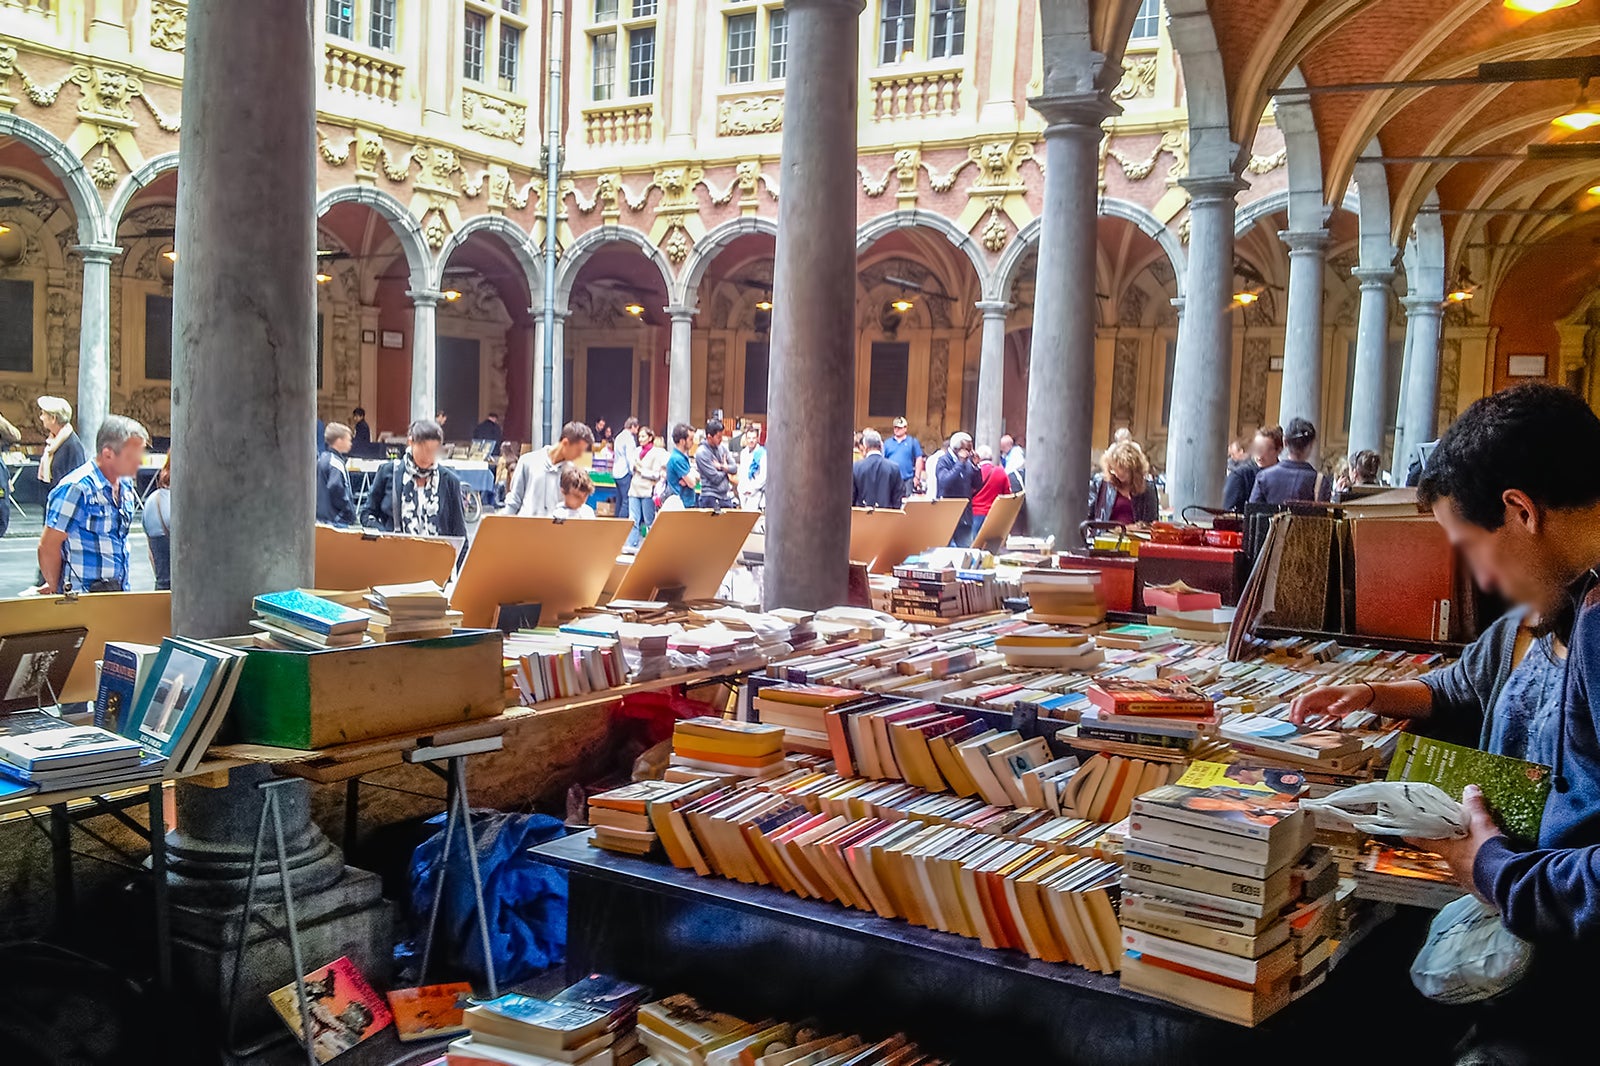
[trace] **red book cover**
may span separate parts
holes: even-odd
[[[387,1027],[393,1018],[382,997],[377,994],[349,958],[341,957],[303,978],[311,1027],[311,1041],[318,1063],[326,1063]],[[291,983],[269,994],[269,1000],[297,1038],[304,1039],[301,1013],[297,1000],[295,983]]]

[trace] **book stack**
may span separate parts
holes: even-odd
[[[892,575],[894,581],[889,598],[889,612],[902,619],[918,621],[935,621],[959,616],[962,612],[957,570],[954,566],[935,566],[916,555],[893,568]]]
[[[355,609],[303,590],[288,590],[256,596],[252,604],[256,617],[249,624],[262,633],[258,640],[264,646],[290,650],[314,650],[355,646],[372,642],[367,633],[372,617],[365,611]]]
[[[1086,686],[1084,705],[1076,711],[1078,719],[1076,726],[1063,731],[1057,738],[1074,747],[1157,762],[1180,763],[1212,753],[1216,747],[1212,739],[1219,720],[1215,704],[1205,691],[1184,680],[1140,680],[1100,678]]]
[[[719,623],[701,628],[681,631],[669,638],[668,649],[676,657],[677,665],[693,670],[723,669],[758,658],[756,639],[751,632],[729,629]]]
[[[830,710],[862,699],[866,695],[858,690],[822,685],[773,685],[761,688],[751,699],[752,708],[759,722],[784,727],[784,749],[827,755],[832,753],[827,723]]]
[[[680,993],[639,1008],[639,1033],[656,1064],[666,1066],[805,1066],[879,1063],[900,1066],[947,1066],[945,1061],[928,1055],[901,1033],[873,1042],[854,1034],[831,1032],[816,1028],[814,1023],[799,1024],[770,1020],[754,1023],[710,1010],[689,996]]]
[[[220,643],[179,638],[166,638],[152,656],[137,647],[131,652],[133,679],[130,684],[126,669],[103,670],[95,706],[104,707],[107,720],[115,720],[118,733],[143,751],[142,769],[127,769],[131,777],[187,774],[198,767],[226,717],[244,667],[246,652]],[[108,644],[107,655],[116,662],[123,654]]]
[[[447,598],[442,588],[432,581],[376,586],[364,598],[370,620],[367,631],[375,640],[383,642],[418,639],[429,639],[450,635],[462,619],[460,612],[450,612]]]
[[[1123,986],[1243,1025],[1254,1026],[1289,1002],[1302,972],[1284,909],[1294,898],[1291,870],[1310,847],[1311,823],[1294,798],[1262,786],[1174,784],[1135,798],[1125,843],[1122,914]]]
[[[503,654],[508,673],[516,687],[521,703],[530,706],[551,700],[577,697],[618,687],[626,682],[624,662],[616,640],[565,633],[557,630],[537,629],[521,631],[506,637]]]
[[[818,634],[814,624],[815,613],[791,608],[777,608],[767,613],[791,625],[788,642],[795,651],[801,651],[814,645],[818,639]]]
[[[1103,661],[1105,655],[1086,634],[1048,625],[1034,624],[1020,627],[997,637],[993,646],[1003,654],[1007,666],[1015,668],[1041,668],[1053,670],[1087,671]]]
[[[1172,644],[1177,639],[1172,629],[1164,626],[1141,624],[1127,624],[1110,628],[1096,635],[1096,643],[1100,648],[1139,651],[1146,651]]]
[[[1262,713],[1230,715],[1219,726],[1218,733],[1237,752],[1250,757],[1255,761],[1340,775],[1369,775],[1372,764],[1383,761],[1402,736],[1400,726],[1371,729],[1357,728],[1355,721],[1330,720],[1325,716],[1297,725],[1290,720],[1288,705],[1281,705]],[[1373,725],[1380,721],[1368,712],[1353,712],[1349,719],[1362,718]]]
[[[66,791],[94,787],[109,787],[135,780],[160,777],[165,760],[157,756],[147,765],[139,742],[94,726],[71,726],[53,718],[56,727],[30,732],[8,733],[0,737],[0,779],[18,783],[24,788],[5,788],[2,793],[9,796],[27,791]]]
[[[1435,909],[1439,909],[1465,894],[1445,860],[1433,853],[1407,848],[1384,846],[1376,842],[1369,842],[1354,869],[1355,895],[1364,899]]]
[[[1023,571],[1020,580],[1021,590],[1030,602],[1029,619],[1039,623],[1085,626],[1095,625],[1104,621],[1106,610],[1100,572],[1093,570],[1037,568]]]
[[[615,1061],[611,1050],[618,1034],[612,1029],[612,1012],[602,1008],[540,999],[513,993],[470,1006],[463,1014],[469,1035],[448,1045],[447,1061],[450,1066],[555,1066],[572,1063],[609,1066]]]
[[[588,821],[595,831],[589,840],[593,846],[629,854],[649,854],[659,842],[647,809],[652,800],[671,796],[684,788],[680,783],[647,780],[633,783],[593,795],[588,800]]]
[[[1188,640],[1218,642],[1225,641],[1235,616],[1235,607],[1223,607],[1220,593],[1197,589],[1180,580],[1166,585],[1145,585],[1143,596],[1145,605],[1153,609],[1153,622],[1169,629],[1175,637]]]
[[[759,778],[775,776],[785,771],[783,738],[785,728],[776,725],[741,722],[706,716],[677,721],[673,731],[672,765],[710,772],[726,776]]]

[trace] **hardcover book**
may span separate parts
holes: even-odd
[[[307,630],[327,636],[364,631],[370,619],[366,613],[299,590],[288,590],[256,596],[253,602],[253,611],[268,618],[281,619]]]
[[[94,725],[121,734],[125,720],[131,714],[142,683],[149,675],[150,665],[159,653],[159,647],[136,643],[107,641],[104,647],[98,689],[94,706]]]
[[[19,634],[0,637],[0,692],[0,713],[36,708],[56,704],[87,635],[85,627]]]
[[[318,1063],[325,1063],[366,1040],[388,1026],[392,1019],[389,1009],[349,958],[341,957],[303,978],[311,1029],[310,1041]],[[306,1038],[295,982],[291,983],[269,994],[269,1000],[293,1033],[304,1042]]]

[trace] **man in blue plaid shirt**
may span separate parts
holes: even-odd
[[[127,540],[136,515],[136,475],[141,466],[148,433],[137,421],[118,415],[107,415],[97,432],[95,457],[66,476],[50,494],[37,556],[44,579],[40,592],[100,592],[128,590],[130,572]]]

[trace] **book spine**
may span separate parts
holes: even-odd
[[[1186,866],[1156,860],[1130,852],[1124,854],[1125,866],[1129,874],[1155,883],[1184,887],[1209,894],[1260,903],[1277,894],[1267,881],[1241,877],[1196,866]]]
[[[1177,941],[1155,936],[1136,930],[1124,930],[1123,945],[1125,950],[1151,956],[1198,969],[1210,974],[1247,984],[1255,984],[1261,972],[1258,962]]]

